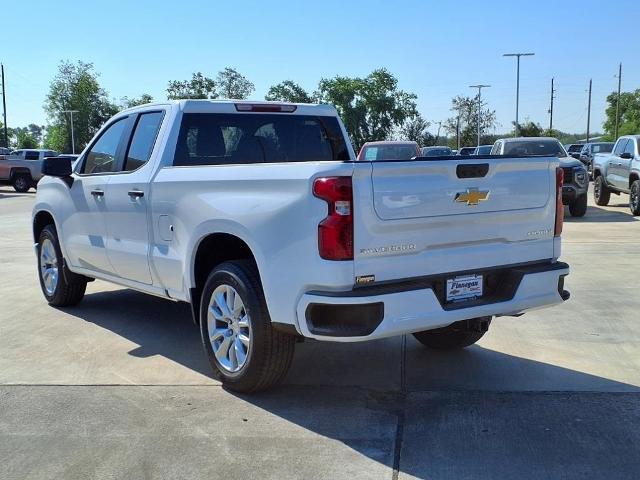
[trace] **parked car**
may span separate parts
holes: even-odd
[[[87,282],[96,277],[169,300],[189,302],[213,373],[229,388],[247,393],[264,389],[283,379],[291,363],[297,336],[326,341],[353,342],[411,333],[427,347],[438,349],[463,348],[482,338],[494,315],[519,315],[530,309],[562,303],[570,294],[563,288],[569,265],[558,261],[562,223],[561,177],[556,157],[482,159],[483,168],[458,157],[386,162],[357,160],[344,127],[333,106],[240,101],[184,100],[131,108],[112,117],[87,146],[73,168],[70,161],[45,160],[33,210],[32,222],[41,290],[51,306],[70,306],[82,301]]]
[[[11,184],[17,192],[26,192],[31,188],[35,186],[42,176],[41,171],[42,162],[45,157],[54,157],[59,154],[53,150],[33,149],[20,149],[12,152],[2,160],[0,158],[0,183]]]
[[[597,205],[606,206],[609,202],[611,193],[617,194],[624,193],[629,193],[629,204],[631,212],[634,216],[640,215],[640,135],[629,135],[618,138],[611,153],[596,153],[593,160],[594,194],[594,199]]]
[[[473,155],[475,151],[476,147],[463,147],[459,149],[458,154],[458,155],[462,156],[466,156]]]
[[[577,143],[575,144],[571,144],[565,145],[565,149],[568,154],[574,158],[579,159],[580,153],[582,149],[584,144],[581,144]]]
[[[510,138],[498,139],[492,147],[491,154],[502,155],[536,156],[540,155],[557,157],[563,170],[564,180],[562,191],[563,204],[568,205],[571,216],[578,217],[585,216],[587,209],[587,200],[589,181],[587,172],[584,166],[580,161],[570,158],[562,145],[557,139],[550,137],[520,137],[518,138]]]
[[[486,155],[490,154],[492,149],[493,145],[483,145],[476,147],[474,150],[473,155]]]
[[[591,179],[593,170],[593,159],[595,154],[600,153],[608,153],[612,151],[615,142],[598,142],[596,143],[586,143],[583,147],[580,153],[579,159],[585,166]]]
[[[420,148],[416,142],[398,141],[380,141],[376,142],[367,142],[362,146],[358,156],[358,160],[372,161],[387,160],[405,160],[420,156]]]
[[[2,157],[4,157],[10,154],[11,152],[11,150],[7,148],[3,147],[0,147],[0,159],[5,159]]]
[[[421,152],[421,156],[425,157],[440,156],[452,156],[453,153],[450,147],[444,146],[433,146],[429,147],[422,147]]]

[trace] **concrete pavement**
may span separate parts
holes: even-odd
[[[640,223],[629,215],[625,197],[612,197],[612,207],[590,207],[586,217],[565,223],[563,259],[573,267],[566,284],[573,298],[560,307],[494,320],[490,331],[476,346],[456,353],[433,353],[408,336],[352,345],[308,342],[298,345],[293,366],[283,387],[263,395],[245,398],[225,391],[211,377],[186,305],[176,304],[98,281],[89,284],[88,294],[78,307],[64,310],[48,307],[39,290],[30,234],[30,212],[34,194],[17,194],[7,187],[0,187],[0,478],[431,478],[632,478],[640,476],[640,339],[638,282]]]

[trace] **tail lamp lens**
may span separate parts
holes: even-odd
[[[352,181],[351,177],[323,177],[315,180],[313,184],[313,195],[326,201],[328,205],[328,215],[318,224],[318,247],[321,258],[328,260],[353,260],[353,208]]]

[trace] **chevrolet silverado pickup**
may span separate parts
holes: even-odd
[[[449,157],[419,157],[408,160],[357,160],[343,125],[333,106],[263,102],[184,100],[136,107],[121,112],[108,121],[74,163],[45,160],[33,212],[33,232],[41,290],[52,306],[72,306],[82,300],[87,282],[97,278],[173,301],[189,302],[213,374],[230,388],[247,393],[267,388],[282,380],[291,362],[296,341],[304,337],[324,341],[353,342],[411,333],[425,346],[436,349],[463,348],[482,338],[494,316],[518,316],[528,310],[558,304],[570,297],[563,284],[569,265],[558,261],[563,220],[561,170],[555,157],[516,158],[507,156]]]
[[[606,206],[609,202],[611,194],[629,193],[629,205],[632,215],[636,216],[640,215],[640,135],[629,135],[618,138],[611,153],[595,154],[593,158],[594,198],[597,205]]]

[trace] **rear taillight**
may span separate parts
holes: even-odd
[[[316,179],[313,184],[313,195],[324,200],[328,203],[328,216],[318,224],[318,247],[321,258],[328,260],[353,260],[353,207],[352,182],[351,177],[328,177]]]
[[[563,227],[564,213],[564,208],[562,200],[562,190],[564,178],[564,172],[562,168],[558,167],[556,169],[556,212],[555,221],[554,236],[560,236],[562,232]]]

